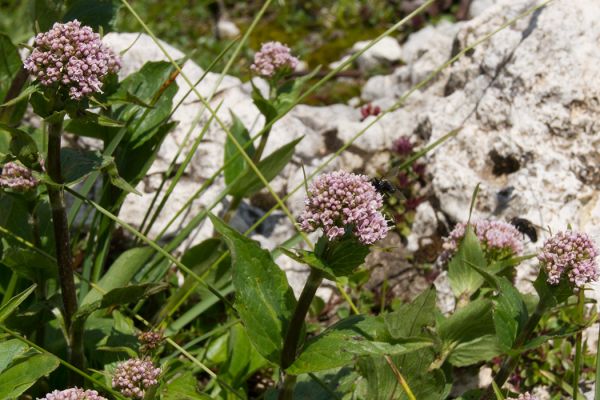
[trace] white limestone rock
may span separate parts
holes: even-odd
[[[387,35],[357,58],[357,63],[361,69],[369,70],[380,65],[388,65],[400,61],[402,54],[402,49],[397,40]],[[360,41],[354,44],[351,51],[354,53],[358,52],[365,48],[371,41]]]

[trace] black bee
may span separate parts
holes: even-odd
[[[396,192],[396,188],[392,183],[387,180],[378,178],[373,178],[369,181],[374,187],[377,191],[383,195],[395,193]]]
[[[523,234],[528,236],[531,241],[535,243],[538,238],[536,226],[530,221],[524,218],[515,217],[510,220],[510,223],[514,226]]]

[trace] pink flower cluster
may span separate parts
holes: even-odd
[[[162,331],[147,331],[145,332],[141,332],[138,336],[138,341],[142,344],[141,349],[142,352],[147,352],[147,351],[156,349],[162,341],[164,337]]]
[[[293,70],[295,69],[299,62],[297,58],[291,55],[290,48],[279,42],[274,41],[268,42],[262,44],[260,51],[255,54],[254,61],[250,68],[255,72],[265,77],[271,77],[278,72],[286,69]]]
[[[158,378],[162,371],[160,367],[155,367],[152,361],[148,359],[136,359],[128,360],[119,364],[113,373],[112,384],[113,388],[117,389],[125,396],[131,398],[143,398],[146,390],[152,386],[158,384]]]
[[[52,29],[47,32],[38,34],[35,39],[33,51],[25,61],[24,66],[35,79],[45,86],[58,84],[68,88],[70,99],[79,100],[95,92],[101,92],[102,81],[108,73],[117,72],[120,68],[120,62],[114,53],[102,43],[100,36],[87,26],[82,27],[80,21],[74,20],[63,24],[55,23]]]
[[[38,180],[34,178],[31,171],[25,167],[13,162],[8,162],[2,168],[2,172],[0,175],[0,188],[8,188],[19,191],[25,191],[33,189],[39,184]]]
[[[545,269],[548,276],[547,282],[554,285],[559,283],[565,272],[570,282],[579,288],[591,281],[595,281],[598,277],[598,267],[594,259],[598,256],[598,251],[595,244],[588,235],[584,233],[567,230],[556,234],[545,241],[542,249],[538,256],[540,262]]]
[[[44,398],[38,398],[38,400],[107,400],[106,398],[99,395],[97,391],[93,390],[84,390],[80,388],[72,388],[60,391],[56,390],[52,392],[47,394]]]
[[[538,400],[538,397],[533,395],[528,392],[521,394],[518,396],[518,400]]]
[[[494,220],[479,220],[472,223],[473,229],[475,234],[486,251],[494,253],[499,253],[502,255],[518,255],[523,251],[522,236],[520,232],[512,225],[505,222]],[[458,223],[447,238],[445,238],[443,245],[444,251],[441,256],[442,260],[446,261],[456,252],[466,232],[466,223]]]
[[[343,171],[339,171],[321,175],[310,185],[305,203],[305,208],[300,218],[301,229],[309,233],[321,227],[329,240],[333,240],[344,235],[346,227],[351,226],[354,234],[362,244],[371,244],[385,237],[388,231],[387,221],[380,211],[383,205],[383,199],[370,182],[367,176],[354,174]]]

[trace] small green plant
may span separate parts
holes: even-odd
[[[500,221],[468,221],[457,226],[446,241],[442,257],[457,307],[445,316],[437,307],[435,287],[429,287],[412,301],[372,313],[369,294],[348,295],[345,285],[365,283],[369,273],[359,268],[393,226],[382,211],[385,201],[395,207],[370,177],[344,171],[321,171],[388,111],[397,109],[416,86],[386,111],[370,112],[366,127],[282,199],[269,184],[290,162],[301,136],[265,155],[273,124],[359,56],[360,52],[313,84],[317,71],[295,80],[292,72],[299,61],[288,47],[278,42],[264,43],[247,70],[267,81],[268,91],[252,86],[252,100],[266,122],[254,137],[232,110],[231,124],[225,124],[209,100],[191,88],[184,97],[194,94],[210,116],[194,138],[194,152],[212,122],[226,135],[221,166],[212,178],[206,180],[156,237],[147,237],[194,154],[176,167],[177,155],[160,189],[169,183],[162,197],[157,196],[137,228],[117,217],[127,197],[139,195],[136,189],[155,159],[163,141],[176,124],[170,119],[183,100],[175,103],[179,77],[195,88],[183,71],[180,60],[150,62],[119,80],[120,57],[103,44],[98,31],[108,31],[119,7],[116,2],[89,0],[57,1],[34,1],[34,27],[39,30],[23,61],[11,36],[0,34],[3,63],[0,67],[0,207],[0,281],[0,399],[36,398],[51,400],[258,398],[289,400],[294,398],[449,399],[458,370],[494,364],[494,385],[458,395],[462,398],[535,398],[525,390],[543,382],[559,386],[555,391],[577,398],[582,377],[591,380],[593,363],[582,344],[582,331],[595,321],[595,315],[585,312],[585,285],[598,277],[596,245],[587,235],[569,230],[554,234],[535,255],[522,255],[521,233]],[[298,232],[270,252],[248,236],[275,208],[281,208]],[[239,232],[229,224],[243,202],[265,189],[277,204],[246,232]],[[222,175],[226,185],[211,207],[196,212],[173,237],[165,237],[167,228]],[[412,183],[421,178],[419,157],[457,134],[456,129],[418,152],[404,149],[393,163]],[[514,271],[526,260],[536,257],[539,267],[535,295],[522,295],[513,284]],[[310,274],[297,299],[277,259],[285,256],[305,265]],[[325,306],[314,295],[325,279],[333,282],[345,304],[323,319]],[[175,252],[200,224],[209,220],[215,234],[179,254]],[[63,145],[66,134],[96,138],[99,150],[78,150]],[[295,216],[284,202],[294,191],[306,189],[305,209]],[[234,48],[228,47],[211,65],[217,64],[232,49],[237,56],[247,44],[251,28]],[[430,0],[378,37],[388,35],[434,2]],[[149,35],[154,35],[126,0],[120,3]],[[338,4],[340,16],[358,13],[351,1]],[[422,85],[478,43],[464,49],[427,78]],[[226,198],[230,199],[220,219],[211,210]],[[257,22],[270,4],[267,0],[251,26]],[[508,381],[520,394],[510,393],[504,384]],[[121,230],[131,235],[125,242]],[[415,194],[407,187],[407,199]]]

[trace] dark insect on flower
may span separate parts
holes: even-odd
[[[538,238],[536,226],[530,221],[524,218],[515,217],[510,220],[510,223],[514,226],[524,235],[528,236],[531,241],[535,243]]]
[[[373,178],[369,181],[373,186],[379,193],[383,195],[390,194],[396,192],[396,188],[392,183],[387,180],[378,178]]]

